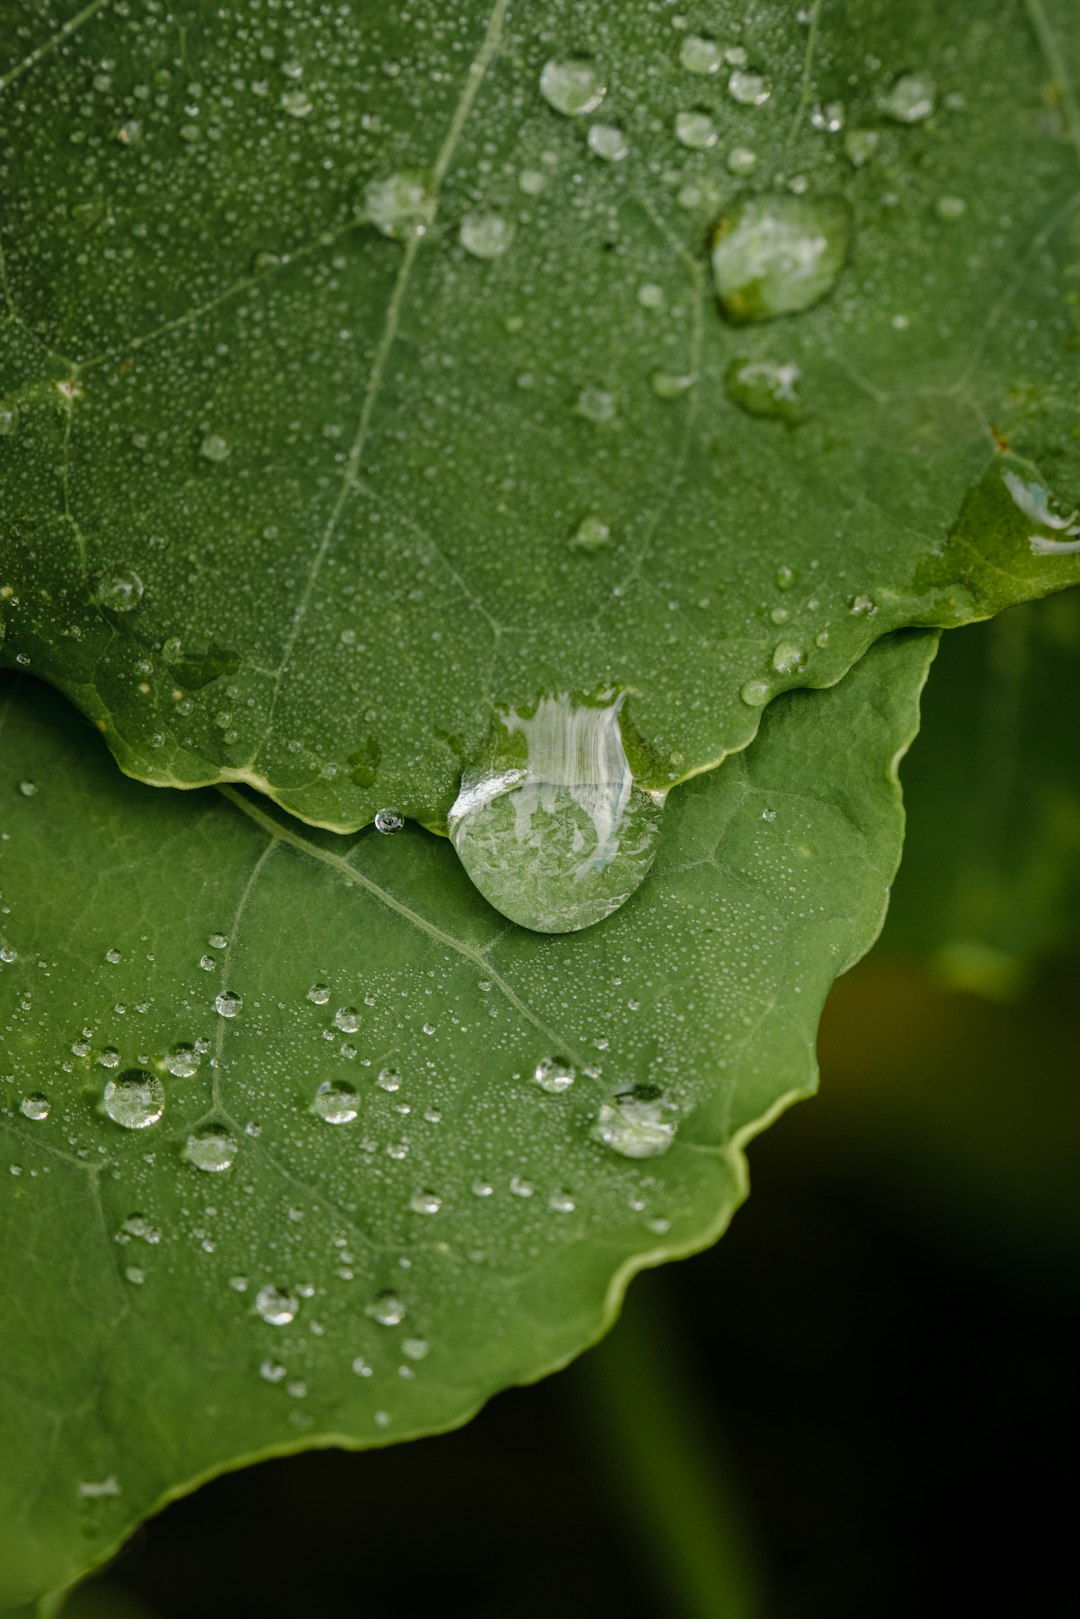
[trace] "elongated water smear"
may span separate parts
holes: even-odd
[[[637,786],[627,754],[620,718],[625,692],[607,692],[591,697],[566,693],[541,697],[531,714],[510,710],[500,717],[480,764],[465,773],[447,824],[457,852],[474,885],[501,913],[521,925],[542,932],[571,932],[591,925],[617,910],[639,886],[654,858],[664,796]]]

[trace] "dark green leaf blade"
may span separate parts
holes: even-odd
[[[438,827],[497,704],[531,703],[542,692],[628,686],[636,725],[655,750],[655,786],[693,775],[752,739],[763,703],[788,687],[834,683],[877,636],[903,624],[955,624],[1077,580],[1080,557],[1031,554],[1032,524],[1004,488],[1004,471],[1053,491],[1062,518],[1080,501],[1072,266],[1080,246],[1077,10],[1060,0],[1007,3],[988,22],[984,0],[713,6],[706,41],[661,7],[423,1],[408,12],[245,9],[185,0],[173,8],[56,5],[47,20],[30,0],[4,9],[2,86],[6,368],[2,484],[4,654],[61,686],[103,729],[124,770],[161,784],[249,781],[310,821],[352,829],[385,804]],[[777,207],[788,221],[790,253],[816,255],[815,217],[831,241],[820,276],[784,300],[775,282],[728,262],[743,222]],[[731,312],[799,311],[733,325],[718,310],[709,245],[720,229]],[[544,64],[578,62],[573,116]]]
[[[4,1185],[0,1231],[6,1318],[0,1367],[0,1562],[9,1603],[61,1585],[104,1555],[167,1495],[245,1459],[311,1444],[379,1445],[460,1422],[497,1388],[552,1371],[603,1333],[633,1272],[714,1241],[745,1194],[744,1142],[815,1081],[814,1032],[828,985],[875,937],[898,856],[903,821],[895,764],[912,735],[933,637],[915,634],[883,641],[831,692],[790,695],[771,708],[755,746],[672,795],[661,851],[646,883],[614,917],[583,934],[541,937],[501,924],[467,882],[447,842],[417,831],[343,839],[273,817],[254,799],[163,794],[122,779],[70,710],[39,686],[9,684],[0,737],[0,1011]],[[113,1121],[133,1071],[162,1116],[137,1129]],[[666,1148],[634,1159],[596,1138],[599,1125],[623,1148]]]

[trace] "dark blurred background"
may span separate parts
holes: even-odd
[[[78,1592],[64,1619],[292,1619],[301,1614],[446,1619],[846,1619],[1021,1614],[1057,1619],[1078,1614],[1072,1461],[1077,1447],[1080,1346],[1080,759],[1070,713],[1080,664],[1080,592],[948,637],[929,689],[924,732],[904,771],[912,832],[889,926],[874,953],[835,987],[820,1030],[821,1095],[778,1120],[749,1150],[754,1193],[716,1249],[635,1281],[621,1322],[605,1344],[541,1386],[501,1394],[463,1431],[373,1454],[317,1453],[267,1463],[209,1484],[144,1526],[111,1569]]]

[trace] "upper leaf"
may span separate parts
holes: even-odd
[[[317,1443],[382,1444],[461,1421],[500,1386],[542,1376],[587,1346],[609,1325],[631,1273],[713,1241],[746,1191],[742,1145],[787,1102],[813,1088],[815,1024],[829,984],[874,938],[898,855],[902,818],[895,762],[912,735],[932,637],[913,635],[881,644],[834,691],[794,695],[774,705],[753,748],[674,794],[649,881],[610,919],[585,933],[542,936],[503,923],[471,887],[447,842],[411,827],[394,838],[309,832],[232,789],[182,799],[123,780],[68,707],[33,687],[12,691],[0,716],[0,1151],[0,1287],[5,1302],[0,1371],[0,1604],[29,1599],[99,1560],[167,1495],[247,1458]]]
[[[768,698],[787,687],[834,683],[878,634],[899,624],[954,624],[1080,578],[1080,556],[1031,553],[1032,522],[1001,476],[1080,504],[1074,356],[1080,141],[1073,81],[1080,58],[1080,13],[1064,0],[922,0],[710,5],[706,16],[644,3],[427,0],[402,8],[59,2],[10,1],[0,22],[5,325],[1,592],[8,660],[19,659],[66,690],[101,726],[125,770],[161,784],[248,780],[309,820],[351,829],[384,804],[439,826],[497,705],[533,705],[544,692],[627,688],[657,787],[700,771],[750,740]]]

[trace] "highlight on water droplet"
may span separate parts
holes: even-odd
[[[579,116],[595,111],[602,101],[606,92],[604,76],[598,64],[592,58],[575,57],[563,60],[551,59],[543,66],[539,83],[541,94],[551,107],[564,115]]]
[[[715,229],[712,245],[712,270],[722,310],[733,323],[755,322],[802,311],[819,302],[832,288],[849,254],[852,232],[851,215],[847,203],[838,196],[811,197],[786,194],[753,196],[738,204]]]
[[[147,1070],[135,1068],[127,1070],[115,1079],[110,1078],[104,1087],[102,1105],[108,1117],[126,1129],[143,1129],[155,1124],[161,1118],[165,1108],[165,1092],[161,1081]]]
[[[514,232],[514,226],[499,215],[488,213],[473,213],[465,216],[461,223],[459,237],[462,246],[474,257],[485,260],[497,258],[506,252],[512,243]]]
[[[735,357],[725,372],[725,389],[732,402],[751,415],[783,419],[790,422],[801,419],[804,413],[798,387],[802,374],[797,364],[789,362],[783,364]]]
[[[355,1089],[346,1083],[326,1081],[318,1086],[312,1102],[312,1110],[328,1124],[335,1125],[351,1122],[358,1116],[359,1104]]]
[[[562,693],[542,697],[530,711],[507,710],[500,716],[479,763],[463,775],[460,793],[448,817],[448,830],[463,865],[477,888],[501,914],[537,932],[569,932],[593,925],[619,908],[642,882],[654,858],[664,797],[637,786],[626,745],[628,739],[639,766],[645,764],[645,747],[620,717],[626,693],[610,691],[591,696]]]
[[[423,235],[434,220],[437,202],[429,172],[417,170],[396,173],[369,181],[364,192],[364,217],[386,236],[400,240]]]
[[[594,1138],[624,1157],[638,1159],[660,1156],[669,1149],[675,1138],[677,1123],[674,1107],[656,1086],[640,1085],[616,1093],[600,1107],[593,1131]]]
[[[188,1136],[184,1156],[196,1168],[207,1173],[220,1173],[230,1168],[234,1161],[237,1149],[235,1140],[226,1128],[216,1123],[201,1128]]]

